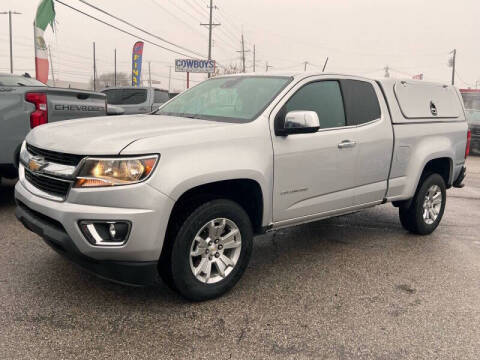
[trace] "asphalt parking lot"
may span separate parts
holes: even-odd
[[[162,285],[152,288],[131,288],[110,283],[87,274],[52,251],[34,234],[23,228],[14,217],[13,188],[0,187],[0,359],[116,359],[172,358],[239,359],[256,358],[381,359],[479,359],[480,348],[480,157],[472,157],[468,159],[468,174],[465,188],[449,190],[445,217],[435,233],[426,237],[411,236],[401,228],[395,208],[388,204],[347,216],[301,226],[257,238],[251,263],[244,276],[233,290],[222,298],[202,303],[189,303]]]

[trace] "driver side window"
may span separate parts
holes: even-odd
[[[339,82],[334,80],[313,82],[308,84],[299,89],[288,101],[284,106],[285,114],[291,111],[315,111],[320,121],[320,129],[342,127],[346,125],[346,120],[341,91]]]

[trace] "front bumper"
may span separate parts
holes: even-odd
[[[59,253],[86,270],[102,278],[119,283],[138,286],[144,286],[154,284],[158,281],[158,261],[143,262],[123,261],[101,261],[88,257],[81,253],[72,240],[68,235],[62,225],[54,220],[27,208],[23,203],[17,202],[17,207],[15,212],[16,216],[26,228],[42,237],[46,244]]]
[[[153,273],[157,274],[157,264],[160,257],[169,216],[174,204],[173,200],[158,191],[146,183],[108,188],[71,189],[65,201],[57,201],[43,197],[30,191],[26,180],[21,176],[15,187],[15,197],[17,204],[17,217],[27,228],[43,237],[48,244],[73,261],[103,277],[121,282],[144,285],[152,282]],[[120,246],[96,246],[87,241],[81,231],[79,225],[80,220],[128,221],[132,224],[129,237],[126,243]],[[146,279],[142,283],[141,278]]]

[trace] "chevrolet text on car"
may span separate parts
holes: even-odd
[[[28,134],[21,151],[20,181],[16,185],[17,218],[29,229],[40,235],[53,249],[102,277],[129,284],[144,285],[155,283],[159,277],[188,299],[202,300],[219,296],[234,286],[246,269],[251,254],[254,235],[277,229],[344,214],[388,202],[398,207],[401,224],[410,232],[421,235],[432,233],[441,221],[445,209],[447,188],[461,186],[466,173],[465,160],[468,153],[467,124],[460,94],[453,86],[410,80],[402,81],[390,79],[374,80],[350,75],[305,73],[267,74],[216,77],[205,81],[169,101],[153,114],[91,119],[45,125],[34,129]]]

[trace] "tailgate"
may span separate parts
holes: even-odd
[[[89,117],[102,116],[106,116],[106,98],[105,94],[81,90],[48,88],[47,92],[48,112],[48,123],[63,120]]]

